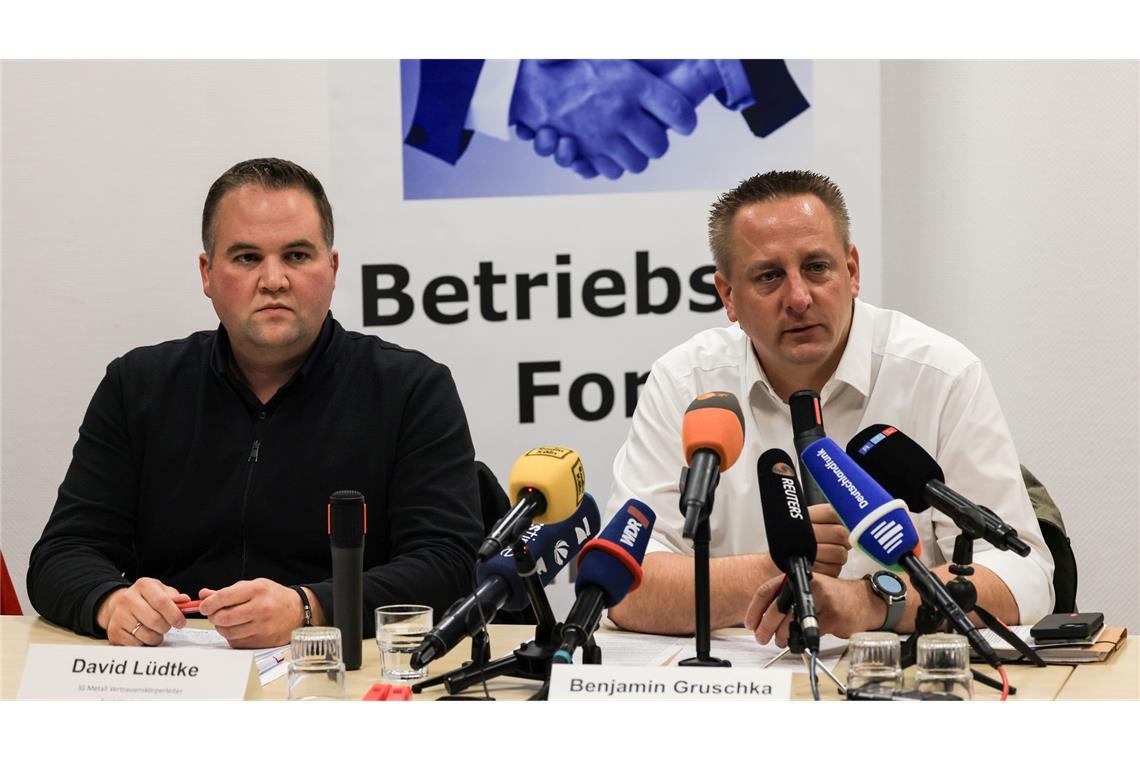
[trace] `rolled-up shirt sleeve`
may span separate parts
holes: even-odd
[[[974,362],[958,377],[941,412],[938,451],[932,453],[943,468],[947,485],[975,503],[988,507],[1017,531],[1019,537],[1031,547],[1030,555],[1022,557],[1011,551],[1001,551],[980,538],[974,543],[974,562],[991,570],[1006,584],[1018,606],[1020,624],[1032,624],[1052,611],[1054,603],[1052,579],[1054,562],[1043,538],[1020,471],[1020,461],[988,375],[980,362]],[[952,558],[956,536],[961,532],[948,516],[938,513],[933,516],[935,538],[942,556]]]

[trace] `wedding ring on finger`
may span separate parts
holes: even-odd
[[[140,620],[130,631],[130,635],[135,638],[138,638],[136,634],[143,625]]]

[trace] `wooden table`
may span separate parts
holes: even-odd
[[[1078,666],[1052,665],[1044,669],[1020,664],[1007,667],[1011,682],[1018,688],[1017,700],[1088,699],[1140,699],[1140,643],[1130,640],[1106,662]],[[0,620],[0,697],[13,700],[17,694],[28,647],[31,643],[107,645],[105,641],[79,636],[35,616],[2,616]],[[372,639],[364,641],[362,667],[346,675],[346,698],[357,701],[379,679],[379,653]],[[489,627],[493,657],[503,656],[531,638],[534,629],[526,626],[494,625]],[[539,687],[538,682],[500,676],[487,683],[491,696],[498,700],[523,700],[533,695]],[[429,676],[445,673],[459,666],[471,656],[469,643],[465,642],[429,666]],[[806,673],[795,673],[792,682],[792,699],[811,700],[811,693]],[[262,689],[261,699],[282,700],[286,697],[286,678],[279,678]],[[842,699],[831,682],[821,677],[820,692],[822,700]],[[974,700],[997,700],[999,692],[975,683]],[[427,690],[415,699],[434,700],[447,693],[441,684]],[[846,673],[846,661],[841,661],[834,672],[842,682]],[[473,685],[462,696],[481,697],[482,688]],[[748,631],[731,629],[717,633],[748,636]],[[195,627],[210,627],[206,621],[191,621]],[[980,666],[984,673],[997,677],[989,667]]]

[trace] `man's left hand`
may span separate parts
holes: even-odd
[[[886,617],[885,603],[872,593],[867,582],[862,579],[844,580],[813,572],[812,590],[821,632],[845,638],[857,632],[877,629]],[[767,645],[774,635],[777,646],[783,647],[787,645],[790,624],[794,618],[791,612],[780,612],[775,602],[785,576],[779,575],[761,585],[756,591],[745,617],[745,626],[754,631],[758,643]]]
[[[213,623],[217,632],[223,636],[233,648],[265,648],[289,643],[291,632],[303,624],[303,611],[300,599],[295,590],[264,578],[240,581],[228,587],[217,590],[204,588],[198,593],[201,600],[199,611]]]

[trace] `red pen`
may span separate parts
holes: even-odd
[[[198,613],[199,611],[200,600],[197,600],[184,603],[176,604],[177,608],[185,614],[188,613]]]

